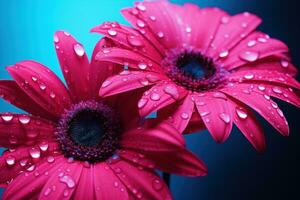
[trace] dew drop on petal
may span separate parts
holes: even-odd
[[[164,88],[164,92],[170,95],[171,96],[173,97],[171,98],[177,99],[179,98],[179,94],[177,88],[173,85],[168,85]]]
[[[75,187],[75,183],[73,179],[69,176],[67,175],[63,175],[59,180],[63,183],[65,183],[68,187],[69,188],[74,188]]]
[[[239,118],[244,119],[246,119],[248,116],[247,111],[245,109],[241,108],[236,108],[236,112]]]
[[[31,77],[32,81],[36,82],[37,80],[38,79],[34,76]]]
[[[141,11],[146,11],[146,9],[145,5],[144,5],[141,3],[139,3],[136,7]]]
[[[265,86],[261,85],[259,85],[258,88],[260,91],[264,91],[266,89]]]
[[[142,108],[147,104],[148,100],[148,99],[143,98],[139,100],[138,103],[138,108]]]
[[[186,29],[185,29],[187,33],[191,33],[192,30],[191,27],[186,27]]]
[[[284,117],[284,115],[281,109],[278,108],[277,111],[280,116],[280,117]]]
[[[282,92],[279,88],[275,87],[272,89],[274,93],[281,94],[282,94]]]
[[[48,156],[47,159],[48,164],[49,163],[53,163],[55,160],[56,159],[52,156]]]
[[[182,113],[180,114],[182,115],[180,115],[182,119],[184,119],[185,120],[189,118],[189,114],[184,112]]]
[[[221,22],[224,24],[227,24],[229,21],[229,17],[228,16],[224,16],[221,18]]]
[[[39,144],[39,147],[41,151],[47,151],[49,146],[50,145],[46,142],[43,142]]]
[[[204,111],[206,112],[201,112],[200,115],[202,117],[204,117],[210,114],[210,112],[208,111]]]
[[[156,17],[154,16],[150,16],[150,18],[152,21],[156,21]]]
[[[241,53],[240,56],[241,59],[249,62],[253,62],[257,60],[259,57],[259,53],[250,51],[248,51]]]
[[[158,93],[154,92],[153,92],[150,97],[150,99],[154,101],[158,101],[161,97]]]
[[[56,33],[55,35],[54,33],[54,42],[57,43],[59,42],[59,38]]]
[[[248,74],[244,75],[244,78],[248,80],[255,78],[254,77],[254,75],[252,74]]]
[[[256,41],[254,40],[250,40],[247,44],[248,47],[252,47],[256,45]]]
[[[40,83],[39,86],[41,90],[45,90],[46,89],[46,85],[42,83]]]
[[[50,92],[50,96],[53,100],[56,96],[54,92]]]
[[[145,25],[144,21],[143,21],[139,19],[138,19],[136,23],[138,27],[143,28],[145,27]]]
[[[53,190],[49,187],[47,188],[46,189],[44,193],[44,196],[49,196],[52,191]]]
[[[83,45],[77,44],[76,43],[73,47],[74,50],[76,54],[77,55],[81,57],[85,54],[85,52],[82,46]]]
[[[147,64],[143,63],[139,63],[138,65],[139,69],[144,70],[147,68]]]
[[[282,59],[280,63],[281,63],[281,65],[283,68],[287,68],[289,66],[289,62],[287,60],[283,59]]]
[[[264,93],[264,98],[268,100],[270,100],[270,96],[269,96],[265,94]]]
[[[108,30],[107,31],[110,36],[116,36],[117,35],[117,31],[113,29],[110,29]]]
[[[6,159],[6,161],[7,165],[11,166],[15,164],[15,159],[16,161],[15,157],[11,156],[8,156]]]
[[[159,38],[163,38],[164,37],[164,33],[162,32],[158,32],[157,34]]]
[[[262,37],[258,38],[257,41],[259,41],[261,43],[266,43],[267,41],[267,39]]]
[[[231,119],[229,114],[225,113],[220,113],[222,114],[219,114],[220,119],[222,119],[225,123],[229,123]]]
[[[152,182],[152,187],[157,191],[161,190],[163,187],[163,186],[162,182],[158,179],[154,179]]]
[[[227,50],[223,50],[225,51],[220,52],[219,56],[220,58],[224,58],[228,56],[229,55],[229,51]]]
[[[112,83],[110,80],[105,80],[102,84],[102,86],[100,87],[104,88],[108,86]]]
[[[23,115],[25,116],[20,116],[18,119],[21,124],[25,124],[24,125],[29,123],[31,119],[30,118],[29,116]]]
[[[127,36],[127,41],[128,39],[129,44],[135,47],[140,47],[144,45],[142,40],[137,37],[133,35],[129,35],[131,36]]]
[[[31,157],[36,159],[39,158],[40,158],[41,153],[39,149],[35,148],[31,148],[29,151],[29,153]]]
[[[2,115],[1,116],[2,120],[6,122],[8,122],[12,121],[13,117],[13,115],[9,114],[4,114]]]
[[[69,195],[69,190],[65,189],[63,193],[63,196],[66,197]]]
[[[278,108],[278,107],[277,103],[273,102],[271,102],[272,107],[276,109]]]

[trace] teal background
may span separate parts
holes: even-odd
[[[282,137],[265,122],[261,120],[266,131],[268,150],[263,156],[257,154],[238,131],[234,130],[228,141],[221,145],[217,145],[205,130],[200,134],[186,136],[188,147],[201,157],[207,164],[209,168],[209,175],[205,177],[192,178],[172,176],[171,189],[176,199],[203,199],[207,200],[214,199],[297,199],[299,175],[298,170],[300,166],[298,162],[299,156],[299,120],[298,116],[299,112],[295,108],[283,103],[280,103],[286,113],[291,126],[291,137],[287,138]],[[134,4],[132,0],[112,0],[108,1],[90,0],[83,1],[79,0],[12,0],[6,1],[0,0],[0,23],[1,27],[0,36],[0,79],[8,79],[9,75],[5,70],[5,66],[11,65],[21,60],[32,59],[40,62],[48,66],[62,78],[53,45],[53,35],[56,30],[67,30],[81,42],[89,55],[100,36],[96,34],[90,34],[88,30],[104,21],[117,21],[128,25],[119,12],[121,8]],[[199,1],[192,1],[202,7],[211,6],[216,6],[226,10],[232,14],[245,11],[251,11],[265,19],[261,29],[273,36],[280,38],[288,44],[291,48],[294,61],[299,67],[299,27],[297,1],[263,0],[226,0],[205,0]],[[0,99],[0,111],[22,112]],[[182,3],[187,1],[175,0],[171,2]]]

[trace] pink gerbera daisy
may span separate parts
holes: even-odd
[[[98,91],[102,81],[115,71],[112,64],[99,62],[93,59],[90,64],[82,45],[66,32],[60,31],[54,35],[55,47],[68,88],[68,90],[56,75],[43,65],[33,61],[23,61],[7,68],[14,80],[0,80],[0,93],[3,98],[14,105],[26,111],[31,114],[24,114],[2,113],[0,117],[0,146],[8,149],[0,158],[0,185],[6,188],[3,199],[135,199],[170,199],[171,196],[166,185],[154,171],[154,168],[184,175],[197,176],[206,174],[206,168],[202,162],[184,148],[184,142],[174,127],[166,123],[140,120],[136,106],[138,94],[123,94],[119,96],[103,100],[98,97]],[[110,41],[103,39],[96,45],[95,52],[99,51],[104,46],[110,45]],[[126,107],[122,104],[126,100]]]
[[[127,8],[121,11],[125,17],[135,28],[128,27],[115,22],[111,23],[106,22],[91,31],[100,33],[116,42],[116,46],[104,49],[97,54],[96,59],[126,65],[130,68],[127,75],[115,75],[105,81],[100,90],[100,96],[108,96],[147,86],[153,86],[144,93],[137,105],[141,116],[146,116],[158,110],[158,118],[167,120],[172,122],[180,132],[191,132],[206,127],[217,142],[222,142],[227,139],[231,131],[233,123],[239,128],[244,135],[258,151],[263,151],[265,147],[265,139],[261,127],[250,108],[252,108],[262,116],[283,135],[289,135],[288,124],[283,114],[271,97],[277,98],[299,107],[300,103],[299,94],[300,85],[293,77],[297,72],[296,68],[291,64],[287,46],[279,40],[274,39],[263,33],[255,30],[261,21],[258,17],[247,12],[231,16],[217,8],[206,8],[202,9],[192,4],[186,4],[182,6],[172,4],[167,1],[156,1],[152,2],[137,2],[134,8]]]

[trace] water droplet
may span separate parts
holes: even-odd
[[[213,97],[222,99],[227,100],[227,99],[226,95],[220,92],[215,92],[214,94],[213,92]]]
[[[25,124],[24,125],[29,123],[31,119],[30,118],[30,117],[25,115],[23,116],[19,116],[19,118],[18,119],[21,124]]]
[[[189,114],[184,112],[182,113],[181,114],[181,118],[185,120],[189,118]]]
[[[186,27],[186,29],[185,29],[187,33],[191,33],[192,30],[191,27]]]
[[[59,42],[59,38],[56,33],[55,35],[54,33],[54,42],[57,43]]]
[[[65,189],[63,193],[63,196],[66,197],[69,195],[69,190]]]
[[[118,187],[119,185],[119,184],[116,180],[114,183],[114,187]]]
[[[147,80],[151,82],[155,82],[159,80],[158,77],[150,74],[147,74],[146,77]]]
[[[53,100],[56,96],[54,92],[50,92],[50,96]]]
[[[29,151],[29,153],[31,157],[36,159],[39,158],[40,158],[41,153],[39,149],[35,148],[31,148]]]
[[[156,17],[154,16],[150,16],[150,18],[152,21],[156,21]]]
[[[153,92],[150,97],[152,101],[153,99],[153,101],[157,101],[162,97],[157,93]]]
[[[287,68],[289,66],[289,62],[287,60],[283,59],[281,61],[281,65],[283,68]]]
[[[175,86],[171,85],[167,85],[164,89],[164,92],[170,95],[171,96],[173,97],[171,98],[177,99],[179,98],[179,94],[177,88]]]
[[[13,115],[7,114],[3,114],[2,116],[1,114],[1,119],[2,117],[3,121],[8,122],[12,121],[13,117]]]
[[[31,171],[35,170],[35,165],[32,165],[26,169],[28,172],[33,172]]]
[[[132,35],[131,35],[127,37],[127,39],[130,45],[134,46],[135,47],[140,47],[144,45],[142,40],[136,36]]]
[[[270,96],[265,94],[264,93],[264,98],[268,100],[270,100]]]
[[[64,183],[69,187],[67,188],[74,188],[75,187],[75,183],[73,179],[69,176],[67,175],[65,175],[61,177],[60,178],[59,180]]]
[[[108,86],[112,83],[110,80],[105,80],[102,84],[102,86],[100,87],[104,88]]]
[[[248,26],[249,25],[245,22],[244,22],[240,25],[244,28],[247,28]]]
[[[259,41],[261,43],[266,43],[268,41],[266,40],[268,39],[264,38],[261,37],[256,40]]]
[[[264,91],[266,89],[265,86],[261,85],[259,85],[258,88],[260,91]]]
[[[247,44],[248,47],[252,47],[256,45],[256,41],[254,40],[250,40]]]
[[[225,51],[220,52],[219,56],[220,58],[224,58],[228,56],[229,55],[229,51],[227,50],[223,50]]]
[[[221,22],[224,24],[227,24],[229,21],[229,17],[228,16],[224,16],[221,18]]]
[[[138,65],[139,69],[145,70],[147,68],[147,64],[143,63],[139,63]]]
[[[73,47],[74,50],[77,55],[81,57],[85,54],[85,52],[82,46],[83,45],[77,44],[76,43]]]
[[[229,123],[231,119],[229,114],[225,113],[221,113],[220,115],[219,113],[219,117],[226,123]]]
[[[46,85],[42,83],[40,83],[39,86],[41,90],[45,90],[46,89]]]
[[[143,28],[145,27],[145,25],[144,21],[143,21],[139,19],[138,19],[136,23],[138,27]]]
[[[71,36],[69,35],[71,34],[66,31],[63,32],[65,36]]]
[[[259,53],[250,51],[245,51],[247,52],[242,52],[244,53],[240,54],[240,58],[243,60],[250,62],[252,62],[256,61],[259,57]]]
[[[152,181],[152,185],[154,189],[158,191],[162,189],[163,187],[163,186],[162,182],[158,179],[155,179]]]
[[[117,31],[113,29],[110,29],[108,30],[107,31],[110,36],[116,36],[117,35]]]
[[[41,142],[43,143],[39,144],[39,147],[41,151],[47,151],[47,150],[49,146],[50,145],[46,142]]]
[[[148,99],[143,98],[139,100],[138,104],[138,108],[142,108],[147,104],[148,100]]]
[[[206,112],[201,112],[200,115],[202,117],[204,117],[210,114],[210,112],[208,111],[204,111]]]
[[[244,78],[248,80],[255,78],[254,77],[254,75],[252,74],[248,74],[244,75]]]
[[[272,107],[276,109],[278,108],[278,107],[277,103],[273,102],[271,102]]]
[[[281,109],[278,108],[277,111],[280,116],[280,117],[284,117],[284,115]]]
[[[47,160],[49,163],[53,163],[55,160],[56,159],[52,156],[48,156],[47,159]]]
[[[23,159],[19,161],[20,166],[24,167],[25,166],[27,165],[28,161],[27,159]]]
[[[158,32],[157,34],[159,38],[163,38],[164,37],[164,33],[162,32]]]
[[[14,157],[10,155],[6,158],[6,161],[7,165],[11,166],[15,164],[15,159],[16,161],[15,157]]]
[[[34,76],[31,77],[32,81],[36,82],[37,80],[38,79]]]
[[[274,93],[281,94],[282,94],[282,92],[279,88],[275,87],[272,89]]]
[[[239,118],[244,119],[246,119],[248,115],[246,110],[242,108],[236,108],[236,112]]]
[[[141,3],[140,2],[137,6],[137,8],[141,11],[146,11],[146,7]]]
[[[53,190],[49,187],[45,190],[44,195],[44,196],[48,196],[52,191]]]

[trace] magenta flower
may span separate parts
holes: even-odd
[[[299,107],[300,103],[299,94],[300,85],[293,77],[298,72],[292,64],[288,52],[288,48],[284,43],[256,30],[261,21],[257,16],[246,12],[232,16],[217,8],[206,8],[202,9],[192,4],[186,4],[182,6],[172,4],[167,1],[137,2],[134,8],[129,8],[122,10],[123,15],[135,28],[108,22],[94,28],[92,32],[101,33],[115,42],[116,46],[104,49],[97,54],[96,59],[129,66],[130,70],[125,74],[114,75],[104,82],[100,91],[100,96],[108,96],[144,87],[152,87],[144,93],[138,104],[140,116],[146,116],[153,112],[158,111],[158,118],[172,122],[180,132],[192,132],[206,127],[217,142],[224,142],[228,137],[234,123],[258,151],[263,151],[265,147],[265,139],[261,128],[250,108],[257,112],[279,131],[283,135],[289,135],[288,124],[283,114],[271,97],[277,98]]]
[[[171,196],[166,185],[154,171],[154,168],[177,174],[193,176],[206,175],[206,168],[202,162],[184,148],[184,141],[173,127],[167,123],[159,123],[154,120],[141,123],[136,104],[138,100],[138,93],[121,95],[106,99],[100,99],[97,94],[102,81],[117,71],[112,64],[99,62],[93,59],[90,64],[82,45],[66,32],[60,31],[55,34],[54,40],[57,54],[68,88],[62,83],[56,75],[43,65],[33,61],[23,61],[7,68],[14,80],[0,80],[0,95],[7,101],[31,114],[24,114],[2,113],[0,117],[0,146],[8,149],[0,158],[0,185],[6,189],[2,199],[140,199],[170,199]],[[104,38],[96,46],[94,52],[100,51],[103,46],[109,46],[110,42]],[[126,107],[122,104],[126,100]]]

